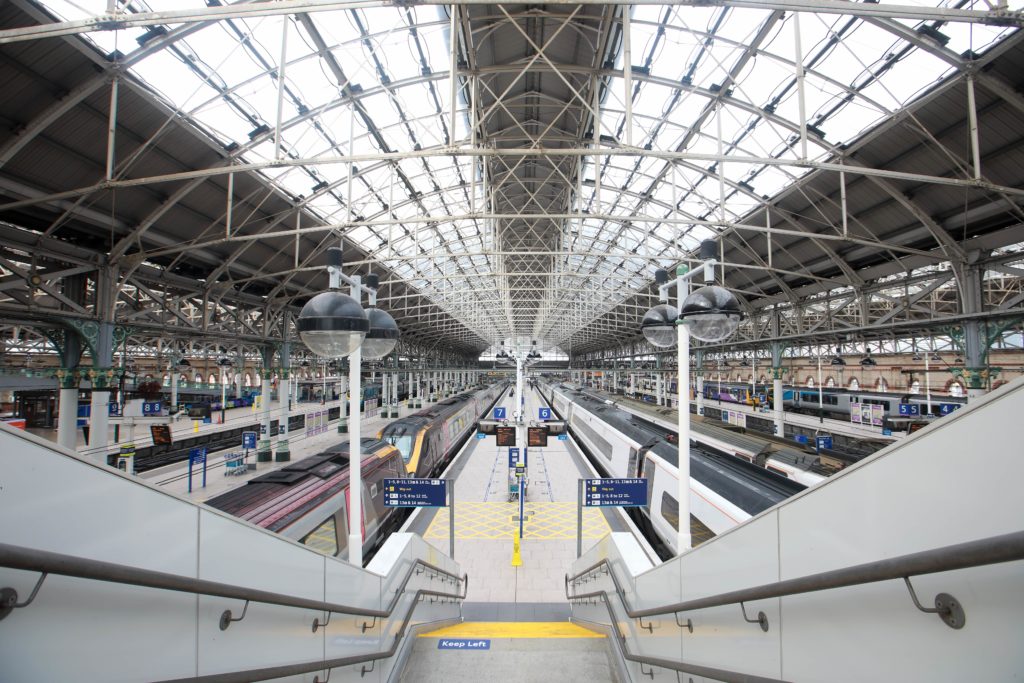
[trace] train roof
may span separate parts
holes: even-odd
[[[803,485],[729,454],[719,453],[698,445],[690,448],[690,475],[751,515],[756,514],[805,489]],[[668,432],[663,428],[619,408],[609,401],[565,385],[556,385],[568,397],[632,440],[650,448],[652,452],[673,466],[678,466],[678,446],[667,441]]]
[[[244,485],[210,499],[205,504],[273,531],[279,531],[345,488],[348,484],[349,440],[333,445],[320,452],[254,478]],[[374,438],[364,438],[360,440],[364,472],[372,468],[374,464],[398,452],[394,446]]]

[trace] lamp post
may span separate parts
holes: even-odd
[[[668,291],[674,284],[677,292],[678,310],[667,304],[656,306],[646,313],[641,323],[641,328],[647,341],[656,347],[667,348],[673,344],[672,326],[675,326],[675,341],[677,345],[678,437],[678,553],[682,554],[691,547],[690,520],[690,438],[689,383],[689,355],[690,335],[704,342],[720,342],[732,334],[738,326],[741,316],[737,298],[726,289],[716,286],[706,286],[689,293],[689,281],[697,272],[702,272],[706,283],[714,282],[714,267],[716,263],[717,245],[712,239],[701,243],[700,255],[704,265],[701,269],[691,271],[685,266],[678,266],[674,283],[670,284],[667,271],[657,270],[656,277],[661,301],[668,301]]]
[[[310,350],[324,358],[339,358],[348,357],[350,365],[350,408],[349,475],[350,479],[348,552],[349,562],[362,567],[362,508],[360,399],[361,395],[361,364],[364,344],[367,358],[375,359],[385,357],[394,348],[399,336],[397,325],[388,313],[375,309],[377,278],[373,275],[367,276],[367,284],[363,285],[359,276],[347,277],[342,274],[342,252],[339,247],[327,249],[330,290],[313,297],[303,308],[298,317],[297,326],[300,337]],[[371,308],[365,312],[360,304],[361,295],[365,290],[369,295]],[[343,279],[349,284],[351,296],[347,296],[339,291]]]

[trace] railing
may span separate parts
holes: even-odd
[[[203,683],[240,683],[322,671],[328,671],[327,682],[331,669],[390,658],[397,652],[416,606],[422,597],[456,601],[464,600],[468,586],[468,575],[459,576],[421,560],[412,562],[386,609],[372,609],[328,602],[178,575],[0,543],[0,566],[15,569],[40,572],[40,577],[26,600],[19,603],[17,591],[9,587],[0,588],[0,622],[15,610],[28,607],[35,599],[49,574],[246,601],[240,616],[234,617],[231,610],[224,610],[219,619],[220,630],[226,630],[233,623],[244,619],[250,602],[313,610],[326,613],[326,620],[313,619],[312,632],[328,625],[333,613],[372,617],[372,623],[362,623],[362,632],[375,626],[376,620],[390,617],[412,576],[429,571],[431,580],[440,577],[443,582],[451,581],[455,586],[462,584],[461,595],[418,588],[389,649],[327,660],[322,660],[164,681],[199,681]],[[362,674],[373,671],[362,666]]]
[[[654,624],[644,624],[642,618],[672,614],[678,627],[693,632],[693,620],[680,621],[679,614],[708,608],[739,604],[744,621],[758,624],[763,632],[769,631],[769,623],[764,611],[752,619],[746,613],[745,602],[795,595],[897,579],[904,580],[914,606],[923,613],[935,614],[953,629],[960,629],[966,624],[966,613],[961,603],[949,593],[939,593],[934,599],[934,607],[922,607],[910,581],[913,576],[964,569],[1020,560],[1024,560],[1024,531],[1006,534],[877,561],[652,608],[633,609],[607,559],[603,559],[572,576],[565,576],[565,593],[568,600],[602,600],[608,610],[611,627],[627,661],[645,664],[725,681],[777,681],[772,679],[636,654],[629,651],[625,639],[617,625],[607,590],[570,594],[570,585],[575,586],[580,580],[589,581],[597,571],[610,576],[622,608],[629,618],[638,620],[640,627],[652,633]]]

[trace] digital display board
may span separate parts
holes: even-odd
[[[516,446],[516,427],[506,426],[500,426],[496,428],[497,447],[512,447]]]
[[[170,426],[166,424],[155,424],[150,426],[151,434],[154,445],[168,445],[172,443],[172,439]]]
[[[549,433],[549,429],[546,426],[542,427],[528,427],[528,439],[527,443],[528,447],[546,447]]]

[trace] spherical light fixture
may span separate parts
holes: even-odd
[[[663,304],[651,308],[644,316],[641,322],[641,329],[647,341],[656,347],[663,348],[671,347],[676,343],[677,335],[675,327],[678,316],[677,308],[667,304]]]
[[[313,353],[324,358],[341,358],[349,355],[362,344],[369,330],[369,320],[359,303],[353,298],[335,290],[317,294],[307,302],[301,311],[297,320],[297,326],[300,338]]]
[[[366,313],[369,323],[369,328],[362,346],[362,357],[366,360],[381,360],[391,353],[400,337],[400,333],[397,323],[389,313],[377,308],[367,308]]]
[[[177,370],[181,373],[185,373],[191,370],[191,364],[187,358],[182,358],[176,363]]]
[[[728,337],[737,329],[742,316],[738,301],[732,293],[720,286],[705,286],[691,293],[683,302],[679,317],[684,320],[690,329],[691,335],[696,339],[707,342],[718,342]]]

